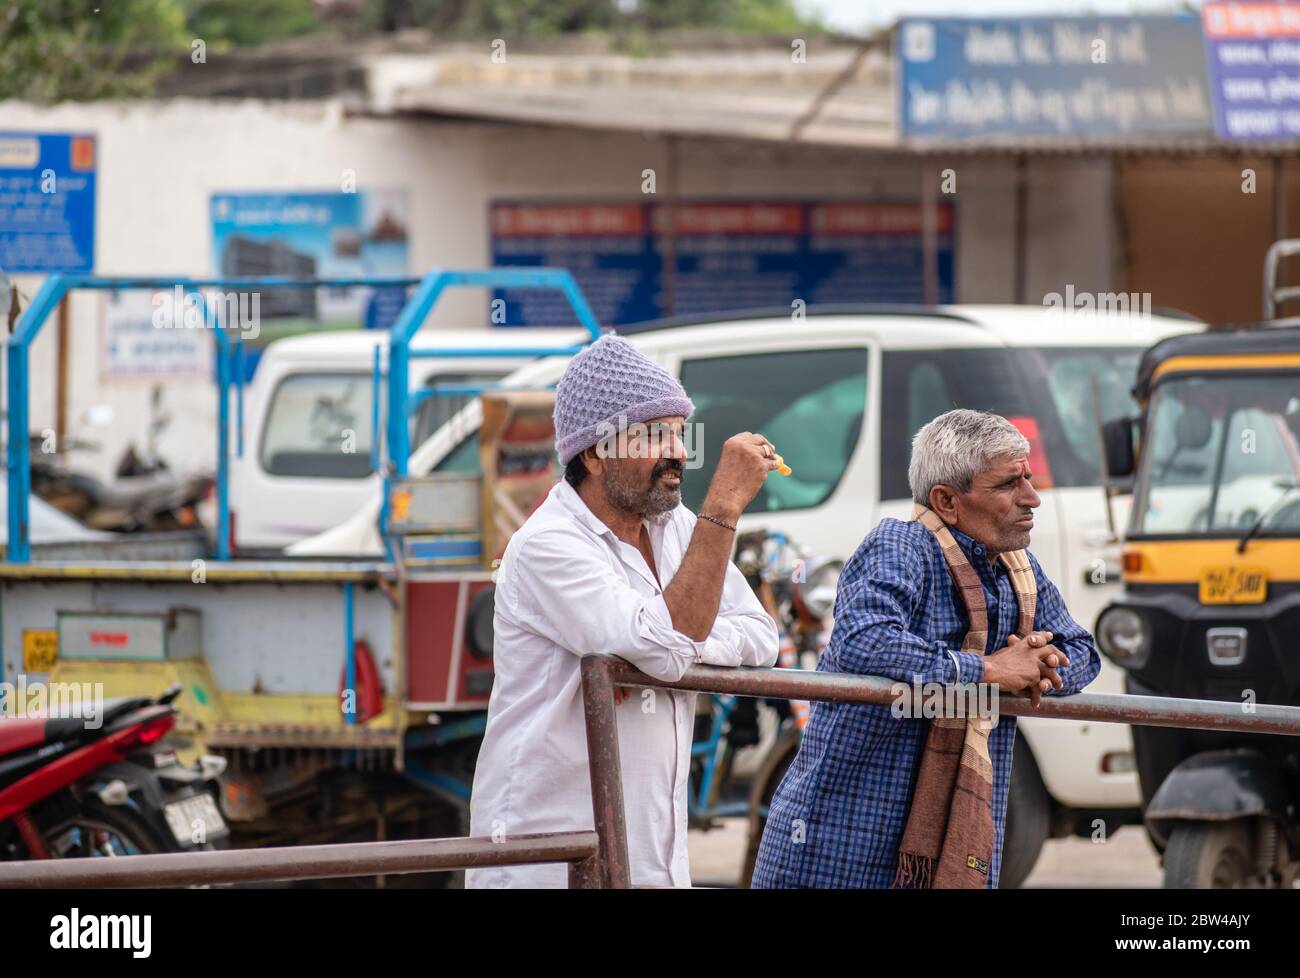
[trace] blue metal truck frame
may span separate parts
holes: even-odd
[[[197,295],[204,319],[216,337],[218,414],[216,487],[218,517],[214,558],[231,560],[229,476],[231,451],[231,387],[236,387],[236,454],[242,454],[242,373],[234,369],[242,357],[242,342],[230,336],[203,299],[203,289],[258,291],[263,289],[361,286],[365,287],[415,289],[389,331],[387,403],[388,409],[383,451],[372,450],[372,458],[383,477],[383,515],[380,531],[387,535],[387,503],[393,479],[407,476],[411,446],[408,420],[414,398],[409,389],[410,360],[416,358],[514,357],[568,355],[581,351],[585,343],[569,347],[515,347],[412,350],[411,341],[447,288],[546,289],[562,291],[588,335],[586,343],[599,338],[601,327],[572,275],[565,269],[537,267],[470,270],[432,270],[422,277],[365,276],[345,277],[229,277],[199,278],[184,276],[120,277],[68,274],[51,274],[19,318],[6,344],[8,434],[7,447],[7,561],[31,563],[29,521],[31,487],[29,430],[30,348],[50,316],[68,294],[77,290],[173,289],[179,286],[186,296]],[[375,384],[375,416],[378,420],[379,383]],[[376,381],[381,373],[377,350],[374,368]]]

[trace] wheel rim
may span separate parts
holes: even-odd
[[[143,847],[127,833],[102,821],[91,818],[81,817],[56,827],[45,835],[46,844],[53,858],[108,858],[149,853],[151,849]]]
[[[1221,851],[1212,869],[1210,883],[1212,888],[1232,889],[1244,887],[1247,883],[1247,860],[1245,854],[1235,848],[1228,848]]]

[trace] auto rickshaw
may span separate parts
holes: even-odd
[[[1300,326],[1262,326],[1177,336],[1156,344],[1143,355],[1135,388],[1141,415],[1101,426],[1109,480],[1133,479],[1133,501],[1123,555],[1123,592],[1099,616],[1095,634],[1101,651],[1126,670],[1129,693],[1238,702],[1248,716],[1256,703],[1300,705]],[[1162,855],[1167,888],[1300,887],[1300,738],[1141,726],[1132,728],[1146,827]]]

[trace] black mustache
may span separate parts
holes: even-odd
[[[684,471],[684,465],[680,459],[661,459],[656,463],[651,475],[651,482],[655,481],[670,471],[681,477]]]

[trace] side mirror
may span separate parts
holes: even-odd
[[[1133,476],[1135,469],[1135,463],[1132,427],[1133,418],[1124,417],[1103,423],[1102,433],[1107,474],[1110,479],[1121,479]]]

